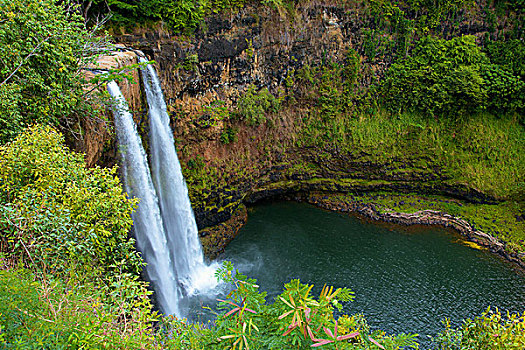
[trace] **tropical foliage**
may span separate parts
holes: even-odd
[[[253,280],[235,271],[228,262],[218,272],[218,277],[232,288],[229,294],[219,300],[216,320],[206,326],[156,314],[147,283],[140,279],[143,262],[129,235],[132,223],[130,215],[137,202],[123,194],[116,169],[86,168],[82,155],[67,150],[60,130],[79,134],[79,119],[93,115],[85,97],[80,69],[104,49],[104,39],[96,39],[86,29],[77,7],[67,0],[0,0],[0,197],[0,342],[6,349],[130,349],[313,349],[394,349],[417,346],[415,335],[390,335],[370,329],[362,315],[341,315],[342,303],[353,300],[349,289],[324,286],[319,296],[311,295],[312,287],[294,279],[285,285],[282,293],[270,301]],[[498,197],[523,202],[523,129],[514,113],[523,119],[524,97],[524,48],[522,40],[491,41],[490,36],[484,46],[469,35],[448,40],[431,37],[443,18],[452,18],[464,9],[468,1],[376,1],[366,2],[374,16],[373,29],[362,30],[365,40],[360,54],[354,49],[347,51],[344,63],[324,62],[318,67],[304,66],[286,77],[286,87],[293,92],[294,78],[300,82],[304,100],[314,101],[311,115],[302,119],[304,130],[296,145],[360,153],[389,165],[402,161],[404,167],[422,161],[421,172],[435,171],[431,165],[438,164],[452,181],[462,181]],[[82,2],[83,15],[112,12],[116,24],[163,20],[174,31],[190,33],[200,26],[206,14],[243,7],[245,0],[88,0]],[[441,349],[516,349],[525,347],[523,317],[488,312],[454,330],[447,324],[435,342]],[[253,127],[268,122],[284,103],[267,90],[249,86],[231,112],[221,100],[207,106],[200,127],[230,123],[220,138],[224,144],[235,142],[238,130],[234,118]],[[383,83],[361,93],[359,89],[363,61],[376,64],[389,55],[396,58]],[[208,170],[201,155],[188,160],[187,168],[201,180]],[[263,0],[263,4],[277,9],[297,1]],[[523,1],[502,4],[503,9],[516,10]],[[383,114],[375,107],[382,101],[391,113]],[[190,56],[186,68],[193,68],[199,59]],[[501,117],[477,112],[485,110],[505,114]],[[208,192],[209,184],[205,182],[198,190]],[[384,39],[395,32],[395,42]],[[511,236],[508,242],[517,245]]]
[[[406,59],[393,64],[389,69],[386,77],[382,84],[381,94],[383,98],[394,111],[414,111],[428,115],[434,115],[451,118],[458,118],[487,109],[494,111],[506,112],[522,111],[525,106],[525,85],[520,76],[514,74],[514,69],[507,69],[503,66],[491,63],[489,59],[475,42],[475,38],[471,36],[464,36],[446,40],[427,37],[418,42],[410,56]]]
[[[85,283],[81,284],[73,280],[67,282],[60,279],[46,278],[38,278],[30,271],[18,268],[8,269],[4,265],[0,271],[0,342],[2,349],[28,350],[33,349],[159,349],[153,346],[153,334],[150,323],[156,319],[151,310],[151,305],[148,297],[150,293],[141,282],[125,274],[119,275],[112,285]]]
[[[71,152],[64,146],[63,135],[49,127],[34,126],[21,134],[12,142],[0,147],[0,238],[1,250],[5,258],[14,263],[31,266],[41,272],[81,280],[111,280],[114,271],[138,274],[142,266],[142,261],[134,247],[134,240],[127,238],[132,222],[130,215],[136,202],[127,198],[116,175],[116,168],[104,169],[98,168],[86,169],[82,155]]]
[[[80,116],[90,115],[91,106],[85,102],[85,93],[83,89],[83,75],[79,73],[84,64],[104,50],[105,37],[96,38],[84,28],[84,21],[71,1],[45,0],[0,0],[0,143],[10,140],[28,126],[34,123],[48,124],[79,133],[78,126]]]
[[[244,121],[249,125],[253,126],[262,124],[266,122],[266,113],[271,112],[277,112],[281,101],[270,93],[266,87],[256,92],[256,87],[252,85],[243,93],[238,102],[236,114],[239,119]]]
[[[451,328],[450,323],[448,319],[444,321],[445,331],[435,339],[439,349],[454,350],[485,350],[514,349],[516,350],[525,348],[525,312],[523,315],[509,314],[501,314],[498,310],[493,311],[489,308],[480,316],[473,319],[466,320],[460,328],[456,329]]]
[[[107,1],[97,0],[84,0],[83,5],[86,16],[94,16],[98,14],[104,14],[111,13],[113,21],[117,23],[129,24],[138,22],[163,20],[173,31],[190,33],[198,27],[202,22],[205,15],[229,9],[234,9],[240,7],[244,4],[245,0],[146,0],[142,1],[124,0],[111,0]]]

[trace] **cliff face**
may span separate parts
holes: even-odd
[[[274,95],[278,94],[279,89],[286,90],[286,78],[305,65],[316,66],[326,61],[343,62],[348,48],[360,49],[361,40],[359,28],[365,24],[358,18],[359,10],[339,7],[312,4],[296,8],[293,13],[285,13],[266,7],[247,6],[239,11],[208,17],[204,26],[191,38],[183,36],[173,37],[161,30],[153,32],[137,32],[132,34],[116,35],[118,41],[143,51],[155,62],[162,81],[165,95],[172,112],[178,116],[185,115],[196,116],[201,112],[203,107],[218,99],[225,101],[227,105],[232,105],[246,88],[253,84],[257,89],[267,87]],[[385,62],[377,62],[365,74],[363,80],[369,82],[383,72]]]
[[[391,14],[386,14],[363,1],[327,1],[306,1],[291,8],[273,9],[267,6],[247,5],[241,9],[208,17],[202,27],[192,36],[172,36],[161,28],[153,30],[136,29],[133,33],[113,33],[117,40],[127,45],[141,50],[154,60],[163,83],[165,95],[174,113],[197,114],[202,107],[219,98],[228,103],[234,102],[241,92],[252,84],[259,88],[266,87],[276,95],[279,89],[290,88],[286,78],[305,65],[317,66],[327,62],[344,63],[348,49],[355,49],[364,63],[360,78],[360,85],[365,86],[380,78],[393,59],[394,51],[388,49],[389,40],[393,47],[401,43],[392,43],[406,33],[399,33]],[[477,35],[480,39],[491,32],[494,36],[499,27],[504,35],[505,23],[495,23],[496,29],[490,30],[486,21],[485,4],[482,0],[467,13],[464,9],[449,15],[432,30],[443,38],[465,35]],[[414,13],[409,15],[415,21],[430,14]]]
[[[355,84],[358,93],[366,90],[370,84],[380,79],[394,58],[394,50],[384,49],[389,45],[396,48],[399,55],[400,35],[390,30],[373,32],[379,25],[378,20],[361,1],[349,1],[342,5],[333,5],[331,1],[309,1],[292,8],[278,9],[248,4],[242,9],[208,17],[203,27],[193,36],[170,36],[165,30],[136,30],[131,33],[113,33],[117,41],[142,51],[155,62],[163,87],[171,118],[171,123],[200,229],[227,221],[242,204],[273,197],[308,191],[353,192],[376,190],[412,191],[444,194],[476,201],[491,201],[489,197],[463,184],[449,183],[446,174],[427,157],[419,160],[395,158],[379,161],[365,152],[341,151],[337,145],[316,147],[301,142],[304,121],[314,110],[308,107],[318,103],[310,88],[302,83],[308,80],[307,67],[317,67],[329,64],[344,65],[348,63],[348,54],[354,52],[360,65]],[[247,123],[235,108],[250,86],[255,92],[266,87],[282,106],[276,114],[266,111],[264,123]],[[479,12],[482,7],[481,3],[470,13],[460,12],[434,28],[446,38],[463,34],[485,35],[488,29]],[[112,163],[116,157],[113,151],[104,153],[102,140],[114,150],[115,143],[91,134],[85,147],[89,163]],[[147,125],[140,92],[134,84],[128,94],[141,131],[147,133]],[[420,14],[414,12],[413,17],[417,19]]]
[[[107,109],[105,114],[101,115],[99,119],[83,119],[84,124],[82,127],[85,132],[82,139],[77,141],[75,145],[75,149],[85,154],[86,166],[91,167],[98,163],[108,166],[115,164],[117,153],[117,148],[115,140],[108,127],[113,119],[111,112]],[[102,72],[112,69],[117,69],[138,63],[136,52],[128,51],[117,51],[109,55],[99,57],[97,61],[84,72],[87,79],[91,79],[97,72]],[[130,110],[136,112],[144,110],[144,104],[140,84],[140,74],[136,69],[130,72],[133,81],[125,80],[119,82],[119,86],[129,105]],[[135,121],[139,123],[143,114],[139,113],[134,113]],[[92,86],[87,89],[97,88]]]

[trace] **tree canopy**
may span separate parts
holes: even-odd
[[[85,110],[90,107],[86,104],[83,88],[83,76],[80,70],[83,66],[100,48],[92,34],[86,30],[83,18],[72,1],[46,0],[0,0],[0,144],[9,141],[28,126],[37,123],[73,128],[78,115],[85,115]]]
[[[499,112],[523,111],[525,104],[525,84],[510,66],[494,64],[476,43],[474,36],[457,37],[450,40],[436,38],[428,36],[419,41],[410,56],[393,64],[389,69],[386,77],[382,84],[382,96],[393,109],[415,111],[425,114],[452,117],[459,117],[488,109]]]

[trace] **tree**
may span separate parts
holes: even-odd
[[[447,41],[430,37],[423,38],[417,45],[410,57],[394,64],[389,69],[381,90],[386,101],[395,109],[417,110],[429,115],[454,115],[477,110],[485,97],[482,88],[483,81],[479,75],[479,66],[489,61],[476,45],[474,37],[464,36]]]
[[[70,151],[63,145],[64,139],[60,133],[48,126],[37,126],[28,129],[11,142],[0,147],[0,247],[8,259],[48,273],[75,275],[80,279],[88,277],[110,279],[113,270],[137,273],[141,270],[142,261],[134,247],[134,240],[127,237],[132,225],[131,213],[137,201],[129,199],[123,192],[115,169],[86,168],[82,155]]]
[[[90,106],[84,97],[82,68],[85,63],[104,50],[104,38],[100,39],[95,38],[92,32],[86,30],[83,19],[75,5],[69,0],[64,1],[54,0],[0,0],[0,144],[11,140],[25,128],[34,123],[49,124],[63,129],[75,127],[80,116],[92,115]]]
[[[487,56],[476,43],[474,36],[464,36],[446,40],[429,37],[424,38],[417,44],[410,57],[396,63],[390,67],[382,84],[381,91],[383,98],[391,108],[397,111],[402,110],[417,111],[424,114],[452,118],[458,118],[487,109],[491,109],[495,112],[510,112],[523,110],[524,103],[523,96],[525,85],[519,76],[508,70],[503,66],[492,64]]]

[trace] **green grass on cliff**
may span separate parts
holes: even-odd
[[[518,199],[523,196],[525,168],[525,130],[513,116],[498,117],[487,113],[474,116],[460,123],[455,123],[427,118],[414,114],[403,114],[394,117],[381,112],[371,116],[363,116],[352,118],[341,116],[325,121],[314,115],[307,120],[299,146],[315,146],[347,152],[359,157],[364,161],[371,161],[381,164],[394,160],[410,164],[413,168],[402,168],[397,171],[408,172],[414,170],[428,172],[440,171],[453,183],[461,183],[501,199]]]
[[[413,193],[409,194],[402,194],[383,192],[376,193],[356,194],[339,194],[331,196],[330,199],[340,202],[374,203],[380,211],[392,210],[397,212],[410,213],[428,209],[440,211],[464,219],[477,229],[493,236],[506,243],[506,247],[509,252],[525,252],[525,221],[520,218],[520,208],[518,203],[510,201],[494,204],[475,204],[457,199],[453,199],[441,196],[423,195]]]

